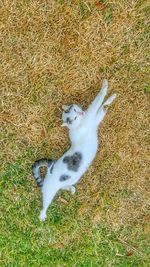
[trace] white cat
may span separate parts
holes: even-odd
[[[99,93],[86,111],[83,111],[82,108],[75,104],[67,106],[63,106],[63,110],[62,118],[63,122],[62,126],[68,127],[69,131],[69,135],[71,142],[71,146],[69,150],[62,155],[57,161],[47,160],[42,160],[36,161],[32,167],[33,174],[38,185],[41,189],[43,196],[43,208],[40,214],[40,220],[43,221],[46,219],[46,214],[47,210],[58,190],[62,189],[69,190],[73,194],[75,193],[75,189],[74,185],[80,180],[81,176],[85,173],[89,166],[92,162],[96,154],[98,147],[98,126],[102,121],[106,113],[107,108],[113,101],[116,97],[116,94],[114,94],[110,97],[103,103],[104,97],[106,96],[108,84],[107,80],[104,80],[101,91]],[[47,167],[47,172],[46,176],[44,180],[41,179],[39,169],[42,165]]]

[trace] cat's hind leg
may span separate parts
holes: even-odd
[[[47,210],[52,201],[56,194],[58,190],[57,188],[52,185],[51,185],[50,189],[49,187],[47,188],[42,188],[43,198],[43,207],[40,213],[39,219],[41,220],[39,221],[45,221],[45,220],[47,216]]]
[[[98,111],[96,115],[96,122],[98,126],[100,123],[101,123],[103,119],[106,114],[108,108],[115,99],[116,98],[116,94],[114,94],[106,100],[103,104]]]

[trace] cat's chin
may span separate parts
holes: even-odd
[[[80,122],[71,124],[68,124],[64,122],[65,123],[62,123],[61,127],[67,127],[69,129],[74,129],[79,127],[81,123],[81,120]]]
[[[68,124],[66,123],[62,123],[61,127],[68,127]]]
[[[64,123],[60,126],[62,127],[66,127],[70,130],[73,130],[79,127],[80,123],[79,125],[69,125],[66,123]]]

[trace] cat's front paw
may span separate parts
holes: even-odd
[[[47,216],[46,215],[45,211],[41,210],[39,217],[40,221],[45,221]]]
[[[116,93],[114,94],[110,97],[110,101],[111,103],[116,99],[117,95]]]
[[[107,88],[108,86],[108,80],[106,79],[104,79],[102,85],[103,88]]]
[[[116,99],[117,95],[118,94],[114,94],[111,96],[104,102],[103,107],[106,108],[107,107]]]
[[[102,84],[102,88],[100,93],[105,96],[106,96],[108,87],[108,81],[105,79],[104,79]]]

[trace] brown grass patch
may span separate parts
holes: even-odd
[[[1,11],[2,24],[1,31],[2,42],[1,51],[1,91],[2,107],[1,120],[3,124],[1,154],[3,161],[2,165],[9,161],[13,162],[23,155],[23,151],[32,146],[35,147],[44,141],[45,149],[39,156],[48,155],[54,158],[58,158],[68,145],[67,132],[60,127],[61,104],[76,102],[86,107],[98,92],[103,78],[107,78],[109,82],[109,93],[116,92],[118,97],[102,125],[99,138],[101,147],[92,166],[78,186],[80,190],[80,198],[83,203],[82,214],[90,211],[94,223],[103,219],[116,228],[124,224],[144,223],[148,212],[149,202],[149,168],[150,164],[149,151],[149,94],[144,92],[144,88],[150,83],[149,76],[148,62],[149,56],[148,1],[107,1],[100,5],[101,1],[83,1],[84,8],[80,7],[78,1],[25,1],[18,2],[10,1],[4,1]]]

